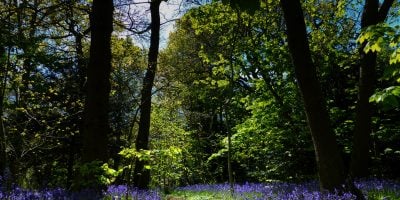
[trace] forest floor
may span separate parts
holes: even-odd
[[[278,199],[283,199],[285,198],[275,197],[266,198],[260,193],[253,193],[237,195],[231,195],[230,192],[212,192],[204,191],[202,192],[176,192],[170,195],[165,196],[161,199],[170,200],[251,200],[261,200],[269,199],[273,200]],[[367,197],[368,200],[400,200],[400,196],[396,192],[388,191],[376,191],[372,192],[368,192]],[[300,198],[295,197],[289,198],[294,200],[301,199],[308,200],[309,198]],[[335,200],[338,199],[346,199],[348,198],[339,198],[333,197],[329,199]],[[314,195],[314,198],[309,199],[319,199],[318,196],[320,195]],[[350,200],[354,198],[349,198]],[[322,198],[325,200],[326,198]]]
[[[280,182],[264,184],[251,184],[253,183],[238,184],[234,186],[234,192],[232,193],[228,184],[202,185],[195,185],[178,188],[171,194],[163,198],[167,200],[250,200],[262,200],[269,199],[273,200],[288,199],[293,200],[302,199],[306,200],[310,199],[339,200],[344,200],[355,199],[355,197],[350,194],[342,194],[322,193],[318,191],[318,183],[314,181],[300,184]],[[362,181],[358,181],[355,183],[358,188],[360,188],[368,200],[400,200],[400,186],[399,182],[379,180],[366,180]]]
[[[199,184],[176,188],[169,195],[163,194],[160,190],[140,191],[124,185],[111,185],[100,196],[96,197],[92,193],[85,191],[78,193],[71,193],[63,189],[29,190],[19,188],[15,188],[9,192],[0,192],[0,199],[15,200],[54,200],[58,199],[69,200],[77,200],[86,199],[95,200],[99,199],[110,200],[310,200],[353,200],[356,198],[350,194],[346,194],[323,193],[319,192],[318,182],[312,180],[311,182],[299,183],[276,182],[266,183],[251,183],[235,184],[233,188],[234,193],[228,184]],[[400,182],[385,180],[372,179],[355,182],[355,185],[361,190],[368,200],[400,200]]]

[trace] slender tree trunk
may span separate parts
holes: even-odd
[[[83,161],[86,162],[99,161],[106,162],[108,158],[107,151],[107,140],[109,132],[110,131],[108,117],[109,103],[110,81],[109,81],[111,69],[111,36],[113,29],[113,0],[93,0],[92,11],[90,20],[91,34],[90,56],[87,73],[87,82],[86,99],[84,111],[83,142]]]
[[[0,177],[4,177],[4,173],[7,166],[7,161],[6,144],[5,129],[3,121],[3,117],[1,116],[0,117]],[[1,112],[0,114],[2,115],[4,111],[0,110]]]
[[[84,93],[85,91],[85,86],[87,71],[87,64],[86,59],[83,52],[83,46],[82,41],[84,36],[80,34],[79,34],[75,36],[75,41],[76,57],[77,61],[78,73],[79,78],[78,78],[80,90],[82,90],[80,92]]]
[[[11,188],[12,174],[10,170],[10,160],[6,150],[7,146],[7,134],[3,119],[4,109],[4,102],[6,95],[7,83],[8,75],[7,75],[11,65],[10,60],[11,48],[9,45],[6,52],[4,47],[0,47],[0,61],[0,66],[2,70],[1,72],[0,94],[0,176],[2,177],[3,185],[4,189],[7,191]],[[1,60],[1,59],[6,57],[6,60]]]
[[[316,69],[312,61],[306,31],[305,23],[300,1],[298,0],[282,0],[280,1],[286,23],[289,48],[295,69],[296,78],[303,98],[308,124],[310,129],[315,151],[317,164],[319,171],[320,186],[322,190],[332,190],[337,189],[342,190],[342,186],[345,182],[345,178],[344,165],[330,123],[330,119],[327,111],[320,84],[317,78]]]
[[[136,149],[137,151],[149,149],[149,132],[150,126],[151,104],[152,92],[153,84],[157,68],[157,64],[159,47],[160,25],[160,18],[159,7],[161,3],[161,0],[152,0],[150,4],[151,18],[151,30],[150,47],[148,57],[148,65],[146,73],[143,82],[143,87],[141,92],[141,96],[139,129],[136,141]],[[135,165],[134,173],[134,177],[133,181],[135,186],[141,189],[147,189],[150,181],[150,171],[144,167],[148,162],[143,160],[137,159]]]
[[[0,76],[0,85],[0,135],[0,177],[4,177],[4,173],[7,165],[6,144],[6,136],[5,129],[3,121],[4,95],[5,95],[6,79],[7,73],[6,64],[4,60],[2,60],[3,56],[4,54],[5,56],[5,48],[1,46],[0,47],[0,69],[1,67]]]
[[[224,122],[224,125],[227,132],[228,146],[227,159],[228,177],[229,184],[230,188],[230,192],[233,197],[234,193],[234,181],[233,177],[232,160],[232,138],[231,129],[229,125],[228,116],[226,109],[224,109],[222,110],[221,109],[220,118],[221,122]],[[223,112],[221,111],[225,111],[225,119],[224,119]],[[224,105],[223,107],[225,107]]]
[[[76,65],[78,72],[77,74],[76,93],[78,99],[84,99],[86,91],[84,88],[86,77],[86,73],[87,65],[86,58],[84,57],[82,41],[83,39],[83,35],[79,33],[70,30],[75,38],[76,63]],[[77,144],[77,135],[70,135],[67,143],[68,147],[67,162],[67,186],[69,189],[72,185],[74,180],[74,171],[73,167],[75,163],[75,159],[76,155],[80,148]],[[82,135],[83,133],[83,121],[80,121],[79,126],[79,130]],[[84,112],[80,112],[78,118],[79,119],[84,119]]]
[[[359,80],[358,97],[356,113],[356,121],[354,130],[353,145],[350,168],[350,176],[353,178],[367,177],[369,174],[368,169],[370,157],[369,151],[370,147],[370,141],[372,129],[371,123],[372,111],[372,106],[369,102],[369,98],[373,94],[376,80],[376,73],[377,57],[376,52],[371,52],[365,53],[364,49],[367,43],[367,41],[362,44],[361,45],[359,50],[361,62],[359,70]],[[394,0],[385,0],[380,9],[378,0],[366,0],[362,16],[361,27],[364,30],[370,26],[375,25],[385,20],[389,10]]]

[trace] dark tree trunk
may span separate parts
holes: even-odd
[[[0,76],[0,177],[4,177],[4,172],[6,168],[7,164],[6,142],[6,136],[5,129],[3,121],[3,117],[4,99],[6,83],[6,77],[7,71],[6,62],[2,59],[5,54],[5,48],[1,46],[0,47],[0,69],[1,67]]]
[[[369,102],[369,98],[373,93],[376,80],[376,73],[377,57],[376,52],[371,52],[365,53],[364,49],[367,43],[366,41],[360,47],[359,52],[361,61],[359,69],[359,80],[358,97],[356,113],[356,118],[353,141],[353,148],[351,157],[350,172],[350,176],[353,178],[367,177],[369,175],[368,168],[370,156],[369,152],[370,146],[370,136],[372,129],[371,123],[372,111],[372,106]],[[385,0],[380,9],[379,8],[379,0],[366,0],[362,17],[361,26],[363,30],[371,26],[384,21],[394,0]]]
[[[139,129],[136,141],[136,149],[137,151],[149,149],[149,135],[150,123],[151,107],[152,89],[156,71],[157,65],[159,46],[160,24],[160,18],[159,7],[161,3],[161,0],[152,0],[150,4],[151,18],[151,30],[150,47],[148,57],[148,65],[146,73],[143,82],[143,87],[141,92],[140,117],[139,125]],[[150,181],[150,171],[144,167],[148,162],[138,159],[137,158],[135,165],[134,173],[134,177],[133,181],[135,186],[141,189],[147,189]]]
[[[2,116],[0,116],[0,177],[4,177],[4,173],[7,166],[7,160],[6,145],[5,134],[5,130]],[[1,114],[3,114],[2,112],[1,110]]]
[[[0,74],[0,127],[0,175],[2,179],[3,183],[3,187],[7,192],[11,188],[12,174],[10,170],[10,161],[9,156],[6,150],[7,146],[7,134],[6,129],[3,118],[4,110],[4,102],[6,95],[7,82],[8,78],[8,73],[10,69],[11,65],[10,61],[11,47],[8,47],[6,53],[6,48],[0,45],[0,65],[1,69]]]
[[[84,35],[80,34],[79,34],[75,36],[75,41],[76,57],[77,61],[78,73],[79,79],[78,77],[79,85],[80,89],[83,94],[85,91],[85,85],[87,73],[87,64],[86,59],[83,52],[83,46],[82,42]]]
[[[83,142],[83,162],[101,161],[106,162],[108,157],[107,152],[107,139],[109,131],[110,131],[108,119],[110,80],[109,82],[111,67],[111,36],[113,29],[113,0],[93,0],[92,11],[90,20],[91,34],[90,56],[87,73],[87,82],[86,99],[84,111]]]
[[[311,133],[315,151],[321,189],[326,190],[332,190],[337,189],[342,190],[342,186],[345,182],[345,178],[344,165],[331,127],[330,126],[330,121],[321,89],[320,84],[317,78],[316,69],[312,61],[307,36],[305,23],[300,1],[298,0],[281,0],[280,2],[283,10],[286,23],[289,48],[295,69],[296,78],[303,98],[308,123]]]

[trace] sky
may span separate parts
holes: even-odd
[[[162,2],[160,6],[161,23],[175,19],[176,19],[182,16],[184,11],[183,10],[182,0],[170,0],[167,2]],[[175,21],[172,21],[167,23],[162,26],[160,40],[161,48],[165,47],[168,41],[168,37],[170,32],[174,30]]]
[[[177,19],[181,17],[184,13],[185,6],[183,4],[188,0],[168,0],[167,2],[163,1],[160,5],[161,30],[160,41],[160,48],[164,48],[167,46],[168,38],[169,34],[174,30],[174,26]],[[135,24],[141,24],[144,22],[150,23],[149,0],[132,0],[128,2],[131,6],[127,6],[126,1],[117,1],[116,2],[117,9],[121,9],[125,16],[123,20],[127,28],[131,21],[135,21]],[[149,44],[149,34],[147,34],[147,39],[142,39],[134,35],[133,36],[134,41],[141,47],[148,48]],[[124,35],[132,35],[130,31],[126,31]],[[140,30],[144,29],[148,25],[138,28]],[[129,12],[131,19],[125,15]],[[136,25],[132,27],[137,27]],[[117,6],[122,5],[124,6]]]

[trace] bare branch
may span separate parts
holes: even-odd
[[[149,31],[150,31],[151,27],[150,29],[150,25],[147,25],[147,27],[141,30],[136,30],[138,29],[131,27],[133,26],[127,27],[126,26],[126,25],[121,22],[117,21],[113,22],[118,26],[122,28],[135,34],[139,34],[137,35],[143,34]]]
[[[150,2],[148,1],[146,2],[137,2],[123,3],[114,5],[114,7],[118,8],[121,7],[129,6],[134,5],[138,5],[149,4]]]

